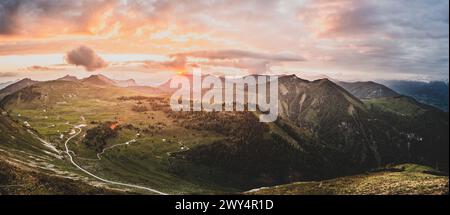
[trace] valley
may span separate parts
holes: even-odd
[[[92,76],[83,80],[68,78],[51,81],[12,86],[0,92],[4,97],[0,103],[2,110],[0,129],[0,160],[9,166],[35,172],[41,177],[56,177],[84,187],[54,192],[73,193],[73,189],[87,190],[99,194],[108,193],[131,194],[216,194],[239,193],[265,186],[269,187],[282,184],[300,183],[302,188],[289,187],[268,191],[264,190],[257,194],[387,194],[419,193],[428,194],[448,193],[448,176],[434,176],[414,175],[410,184],[408,177],[388,172],[382,176],[390,179],[392,183],[408,183],[409,188],[403,191],[394,188],[390,191],[352,190],[348,183],[338,183],[341,177],[349,177],[348,181],[379,181],[379,178],[365,178],[359,174],[392,164],[413,163],[431,166],[442,175],[448,175],[448,114],[405,97],[397,96],[360,99],[328,80],[306,81],[294,76],[280,76],[280,115],[278,120],[272,123],[259,123],[257,112],[171,112],[167,92],[154,88],[149,92],[135,86],[129,87],[103,76]],[[333,187],[333,191],[317,189],[314,181],[331,180],[335,178],[338,182],[323,182],[329,187]],[[420,191],[419,183],[428,181],[440,191]],[[4,189],[0,187],[0,192],[11,193],[19,192],[12,188]],[[19,179],[0,179],[3,186]]]

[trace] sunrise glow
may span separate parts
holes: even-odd
[[[291,1],[247,1],[198,1],[194,3],[167,1],[96,0],[92,1],[64,1],[48,5],[45,1],[8,1],[0,3],[0,80],[4,81],[27,77],[41,79],[46,75],[52,76],[70,74],[86,77],[83,67],[69,64],[65,58],[66,53],[81,46],[91,49],[109,64],[96,68],[90,68],[91,72],[110,74],[119,71],[123,71],[123,78],[134,78],[136,73],[161,81],[154,73],[186,74],[194,66],[201,66],[206,72],[226,74],[229,70],[239,74],[281,74],[292,73],[306,77],[324,76],[346,80],[361,80],[388,79],[443,80],[448,79],[448,1],[418,2],[406,3],[412,7],[402,7],[402,1],[317,0]]]

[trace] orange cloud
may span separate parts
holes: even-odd
[[[0,72],[0,77],[3,77],[1,78],[6,77],[16,77],[17,75],[17,73],[9,72]]]
[[[279,56],[237,52],[198,52],[194,50],[254,50],[266,53],[278,53],[282,52],[299,53],[308,58],[308,62],[297,63],[293,61],[285,62],[296,67],[308,66],[322,71],[335,70],[339,67],[344,71],[391,71],[395,72],[414,71],[418,73],[425,70],[441,75],[448,70],[448,1],[430,0],[431,2],[400,0],[396,1],[340,0],[311,0],[297,1],[269,0],[265,1],[257,0],[186,1],[160,0],[145,1],[141,0],[84,0],[72,1],[50,0],[0,0],[0,55],[51,54],[59,54],[83,44],[103,53],[114,54],[153,54],[166,55],[172,53],[182,53],[187,58],[175,57],[169,62],[147,62],[146,66],[163,70],[184,70],[193,63],[190,58],[206,58],[209,64],[217,64],[228,65],[240,68],[262,68],[267,64],[271,65],[280,60]],[[30,65],[25,63],[21,68]]]

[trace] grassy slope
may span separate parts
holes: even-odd
[[[0,115],[0,194],[75,194],[118,194],[124,192],[114,191],[107,189],[93,186],[78,175],[78,171],[72,167],[65,161],[61,160],[62,156],[56,152],[45,146],[35,138],[22,126],[13,121],[8,117]]]
[[[428,167],[411,164],[404,164],[391,167],[387,170],[358,175],[339,178],[324,181],[312,182],[300,182],[261,189],[248,192],[248,194],[273,195],[350,195],[403,195],[408,194],[437,195],[448,194],[449,190],[449,184],[448,176],[441,176],[429,174],[434,171]]]
[[[142,96],[142,93],[111,87],[103,88],[61,81],[57,82],[53,81],[36,85],[33,90],[47,96],[43,99],[33,99],[29,101],[23,101],[28,96],[18,93],[16,97],[6,102],[5,107],[8,111],[11,118],[22,124],[27,122],[44,138],[55,144],[60,151],[64,149],[64,141],[69,135],[72,125],[87,124],[89,129],[98,125],[98,123],[109,121],[117,121],[122,125],[131,124],[134,129],[122,129],[116,138],[107,140],[107,146],[123,143],[135,138],[137,142],[127,146],[122,146],[109,150],[102,156],[102,160],[97,160],[96,152],[87,148],[82,142],[82,137],[86,130],[69,144],[70,149],[74,151],[76,162],[88,170],[108,179],[122,182],[142,185],[174,194],[189,193],[212,193],[236,191],[232,188],[227,188],[209,183],[211,177],[220,179],[224,173],[220,172],[205,178],[200,177],[206,172],[211,172],[211,168],[200,165],[194,165],[180,161],[175,161],[168,155],[182,150],[180,143],[189,148],[199,144],[208,144],[224,137],[210,132],[190,131],[173,123],[173,119],[168,117],[160,108],[154,106],[157,100],[118,100],[122,96]],[[136,112],[131,110],[138,102],[149,109],[144,112]],[[60,139],[61,133],[65,138]],[[81,116],[86,119],[81,121]]]
[[[0,160],[0,195],[35,195],[62,194],[66,195],[93,194],[126,194],[119,191],[115,191],[99,187],[96,187],[79,180],[73,180],[53,175],[43,173],[39,171],[35,171],[17,166],[11,164]]]
[[[394,97],[378,98],[365,100],[366,105],[370,106],[375,106],[382,109],[382,110],[403,116],[414,116],[423,113],[426,109],[431,108],[424,105],[418,103],[412,99],[408,97],[404,96],[400,96],[398,97]]]
[[[409,162],[412,162],[432,166],[442,171],[448,172],[449,157],[448,150],[449,152],[448,117],[448,113],[443,112],[434,107],[419,103],[410,97],[403,96],[365,100],[366,105],[376,116],[375,120],[385,123],[387,126],[391,126],[395,128],[400,132],[407,135],[408,145],[408,152],[416,159]]]

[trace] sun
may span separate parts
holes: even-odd
[[[176,72],[177,75],[182,75],[186,74],[186,73],[185,69],[177,69]]]

